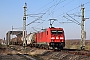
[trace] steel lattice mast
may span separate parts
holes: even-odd
[[[27,46],[26,45],[26,14],[27,4],[25,2],[25,6],[22,8],[24,8],[24,12],[23,23],[23,47]]]

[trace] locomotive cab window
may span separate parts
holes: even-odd
[[[57,34],[57,31],[55,30],[51,30],[52,35],[53,34]]]
[[[64,32],[59,30],[58,31],[57,30],[58,34],[62,34]]]
[[[62,34],[64,32],[60,30],[51,30],[51,33],[54,34]]]

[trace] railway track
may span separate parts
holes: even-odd
[[[28,55],[22,54],[9,54],[5,55],[0,55],[0,59],[1,58],[0,60],[35,60],[37,60],[33,58]]]
[[[90,58],[90,56],[85,55],[83,54],[84,55],[78,54],[73,54],[76,52],[72,51],[73,53],[68,52],[64,51],[50,51],[46,53],[41,56],[44,60],[89,60]]]
[[[46,53],[41,56],[44,60],[89,60],[90,58],[90,51],[84,50],[70,49],[64,49],[62,50],[53,50],[55,51],[51,50],[47,51]]]
[[[86,50],[82,50],[72,49],[63,49],[65,50],[61,50],[61,52],[66,53],[78,55],[82,55],[90,57],[90,51]]]
[[[40,58],[44,60],[89,60],[90,59],[90,51],[82,50],[82,51],[76,49],[63,49],[63,50],[55,50],[54,52],[53,50],[45,50],[46,49],[30,48],[30,47],[28,47],[26,48],[26,51],[28,51],[28,52],[33,52],[36,53],[36,55],[35,56]],[[11,57],[12,60],[12,57],[15,58],[17,56],[18,58],[21,58],[22,60],[24,59],[25,60],[25,59],[28,60],[29,59],[29,60],[39,60],[39,59],[35,59],[31,57],[29,54],[25,52],[25,53],[21,53],[22,46],[10,46],[8,49],[11,51],[15,51],[15,52],[18,52],[16,54],[8,54],[6,56],[13,56]],[[44,52],[44,50],[46,51]],[[37,53],[39,53],[37,54]],[[14,56],[16,56],[14,57]],[[10,57],[9,58],[10,59]],[[24,58],[22,59],[22,58]],[[43,52],[43,53],[42,53]],[[26,54],[25,53],[26,53]],[[7,57],[6,57],[7,58]],[[17,59],[17,58],[16,58]],[[20,59],[19,60],[20,60]]]
[[[7,53],[1,54],[0,55],[0,60],[37,60],[33,58],[29,55],[24,53],[21,53],[22,46],[15,46],[13,45],[7,48],[5,49],[7,49]],[[4,49],[4,51],[5,51],[5,50]]]
[[[77,55],[81,55],[90,57],[90,51],[86,50],[82,50],[74,49],[65,49],[61,50],[54,50],[56,51],[51,50],[47,50],[47,51],[52,52],[50,51],[55,52],[59,52],[72,54]],[[19,46],[16,46],[18,47],[14,46],[14,48],[11,49],[19,51],[22,49],[19,49],[23,47]],[[39,48],[32,48],[28,47],[27,50],[32,50],[30,49],[34,50]],[[46,49],[39,49],[41,50],[45,50]]]

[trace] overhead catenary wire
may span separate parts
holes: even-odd
[[[31,24],[32,23],[33,23],[41,18],[42,18],[43,15],[41,15],[41,16],[30,23],[25,26],[27,26]],[[50,7],[45,13],[45,15],[47,11],[54,6],[56,5],[54,5]],[[37,15],[37,14],[36,13],[36,15]]]
[[[42,15],[39,17],[38,16],[35,16],[38,17],[37,19],[35,18],[35,20],[25,26],[27,26],[30,25],[31,23],[33,23],[41,18],[42,18]],[[45,5],[46,5],[39,9],[37,11],[52,3],[54,0]],[[39,14],[44,14],[44,13],[39,13],[39,14],[28,14],[30,17],[34,17],[34,16],[30,16],[30,15],[39,15]],[[48,10],[46,12],[48,11]],[[46,14],[46,13],[45,13]]]
[[[55,6],[51,13],[54,12],[55,9],[57,5],[59,5],[61,3],[65,2],[67,0],[62,0],[64,1],[59,1]],[[56,11],[66,6],[72,2],[75,0],[73,0],[69,2],[58,9]]]
[[[35,11],[33,12],[35,12],[39,11],[47,6],[53,2],[55,1],[53,0],[51,1],[50,2],[46,4],[42,7]],[[31,12],[28,8],[27,11]],[[28,6],[29,6],[29,5],[28,4]],[[44,11],[45,11],[45,10],[44,9]]]
[[[54,7],[61,3],[65,1],[65,0],[61,2],[60,3],[61,0],[60,0],[58,3],[54,4],[48,8],[44,9],[46,10],[41,11],[41,12],[49,10],[53,7]],[[55,0],[53,0],[53,1],[54,1]]]
[[[58,22],[62,24],[65,23],[74,23],[72,22]]]
[[[25,26],[27,26],[31,24],[32,23],[33,23],[41,18],[42,18],[43,15],[42,15],[30,23]],[[52,6],[48,9],[47,9],[45,13],[43,14],[47,14],[46,13],[50,8],[54,7]],[[36,15],[37,15],[37,14],[36,13]]]
[[[62,0],[64,1],[59,0],[59,2],[51,6],[47,9],[45,10],[49,11],[49,8],[50,10],[53,6],[54,8],[61,3],[62,3],[67,0]],[[53,12],[51,12],[47,15],[49,15]],[[69,3],[73,1],[75,0],[70,1]],[[55,9],[51,10],[54,11],[54,10]],[[66,3],[66,5],[67,5],[67,4]],[[47,19],[46,18],[46,20],[47,20]],[[44,22],[43,21],[43,23],[44,23]],[[40,25],[41,25],[41,24],[40,23]]]
[[[62,16],[64,14],[68,12],[70,12],[82,6],[80,5],[68,11],[57,16],[56,17]],[[85,5],[87,4],[90,3],[90,1],[87,2],[83,4]]]
[[[64,14],[68,12],[72,12],[71,11],[78,8],[79,7],[81,6],[79,6],[77,7],[72,9],[68,11],[57,16],[56,17],[62,16]]]
[[[51,1],[42,7],[35,11],[35,12],[40,10],[44,8],[53,2],[55,1],[53,0]],[[42,10],[45,11],[47,9]],[[41,12],[42,12],[42,11],[41,10]]]
[[[64,16],[63,17],[70,21],[72,21],[72,23],[75,23],[79,25],[81,24],[76,22],[75,21],[68,18]]]
[[[76,16],[81,17],[82,17],[80,14],[82,12],[74,12],[74,13],[68,15]],[[90,10],[86,10],[85,12],[90,12]],[[78,13],[78,15],[76,14],[77,13]]]
[[[86,12],[90,12],[90,10],[86,10],[88,11],[84,11]]]
[[[67,15],[79,24],[80,24],[80,23],[68,14]]]
[[[60,1],[62,0],[59,0],[58,3],[54,4],[54,6],[52,7],[54,7],[50,13],[51,14],[52,13],[53,14],[56,7],[61,3],[65,2],[67,0]]]
[[[62,15],[68,12],[70,12],[82,6],[80,5],[68,11],[61,14],[55,17],[63,16]],[[47,11],[46,14],[53,6],[55,8],[56,5],[55,4],[53,5],[48,8],[44,10],[43,11],[47,10],[45,11]],[[69,2],[64,6],[66,6],[73,1],[75,0],[73,0]],[[90,1],[88,2],[84,3],[86,4],[90,3]],[[52,13],[47,14],[50,15]],[[62,5],[62,7],[63,7],[63,6]],[[53,11],[54,11],[54,10],[53,9]],[[44,23],[44,22],[43,21],[43,23]]]
[[[62,6],[56,10],[56,11],[66,6],[75,0],[71,0],[71,1]],[[67,1],[65,0],[61,2]]]
[[[60,1],[62,0],[59,0],[58,3],[57,3],[53,5],[48,8],[47,9],[49,13],[48,16],[52,14],[53,15],[54,10],[58,4],[59,5],[61,3],[62,3],[67,0]],[[52,8],[54,9],[53,10],[52,9],[50,13],[50,9]],[[54,7],[55,8],[53,8],[53,7]],[[46,18],[46,20],[47,20],[47,19]]]
[[[42,18],[42,16],[46,14],[47,12],[48,10],[49,12],[49,8],[44,14],[43,12],[43,15],[42,15],[33,21],[26,25],[27,26],[33,23],[41,18]],[[52,7],[51,5],[50,9]]]
[[[74,18],[67,14],[70,18],[72,18],[73,20],[69,20],[79,25],[81,25],[81,23],[78,22],[77,20],[75,20]],[[74,16],[83,17],[81,15],[76,15],[74,14]],[[90,1],[85,3],[86,4],[90,3]],[[76,9],[77,7],[71,10],[70,11],[74,10],[74,9]],[[90,11],[90,10],[85,11],[86,12]],[[80,14],[81,12],[79,12]],[[80,6],[77,6],[80,7]],[[67,19],[66,17],[65,18]],[[68,11],[69,12],[69,11]],[[74,20],[74,21],[73,20]],[[75,22],[76,21],[76,22]]]
[[[33,21],[26,25],[27,26],[33,23],[41,18],[42,18],[43,15],[47,13],[45,13]]]

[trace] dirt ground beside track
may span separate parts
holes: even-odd
[[[78,55],[70,54],[59,52],[54,52],[47,50],[42,49],[38,49],[34,48],[26,47],[26,50],[21,49],[24,47],[20,46],[11,46],[9,47],[5,46],[1,46],[0,44],[0,60],[29,60],[27,59],[32,60],[86,60],[90,59],[90,57]],[[79,45],[80,40],[66,40],[66,44],[65,48],[75,49],[79,49],[80,43]],[[88,39],[86,42],[86,49],[89,50],[90,50],[90,46],[89,48],[90,44],[90,42]]]

